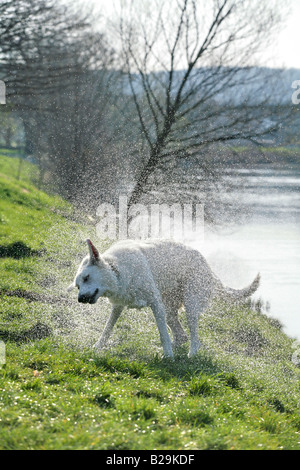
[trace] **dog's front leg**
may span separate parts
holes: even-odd
[[[172,343],[168,332],[166,320],[166,314],[163,302],[157,299],[151,300],[150,306],[153,312],[158,328],[163,349],[164,355],[166,357],[173,358]]]
[[[101,337],[95,344],[94,347],[96,349],[102,349],[105,345],[112,331],[114,326],[120,315],[124,307],[119,305],[113,305],[111,313],[109,318],[107,322]]]

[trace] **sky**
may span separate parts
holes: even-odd
[[[291,13],[288,19],[287,19],[285,27],[280,31],[272,48],[271,52],[272,58],[270,58],[270,54],[266,55],[266,61],[265,66],[271,67],[296,68],[300,69],[300,0],[287,0],[291,6]],[[90,6],[93,2],[97,11],[110,12],[114,9],[115,0],[76,0],[83,5]]]
[[[279,34],[278,41],[278,48],[276,52],[276,57],[275,61],[277,66],[284,66],[290,68],[300,68],[300,0],[294,0],[291,2],[292,6],[292,10],[291,14],[283,31]]]

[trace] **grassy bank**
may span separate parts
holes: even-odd
[[[0,367],[0,449],[283,449],[300,449],[299,369],[292,361],[293,341],[284,334],[277,322],[247,308],[216,305],[200,321],[199,325],[203,348],[193,360],[186,359],[187,347],[183,347],[175,362],[162,359],[158,333],[150,310],[127,310],[116,325],[108,349],[100,356],[95,355],[91,348],[103,328],[110,307],[104,300],[94,306],[78,305],[75,292],[69,295],[65,291],[72,278],[79,260],[86,253],[85,238],[95,236],[94,227],[76,219],[71,208],[65,201],[37,190],[30,182],[30,164],[20,179],[16,179],[18,161],[2,155],[0,162],[0,337],[6,346],[6,364]]]

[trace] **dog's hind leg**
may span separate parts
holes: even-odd
[[[171,297],[165,298],[164,296],[163,300],[165,307],[167,318],[167,323],[170,328],[172,332],[173,338],[173,344],[172,342],[173,349],[176,349],[186,342],[189,339],[181,324],[178,318],[178,311],[180,307],[180,302],[175,298],[169,298]]]
[[[195,292],[193,288],[192,290],[188,290],[185,294],[185,298],[184,302],[187,318],[188,327],[190,332],[190,339],[191,341],[190,346],[189,357],[194,356],[198,351],[201,345],[199,340],[198,329],[198,325],[200,314],[204,312],[208,305],[209,296],[204,293]]]
[[[161,341],[163,348],[164,356],[167,357],[173,358],[172,343],[168,332],[166,320],[166,313],[164,305],[160,298],[156,298],[151,300],[150,305],[154,315],[156,321],[160,336]]]
[[[113,305],[111,313],[109,318],[107,322],[101,337],[95,344],[94,347],[96,349],[102,349],[105,345],[109,337],[110,336],[114,326],[120,315],[121,314],[124,307],[119,305]]]

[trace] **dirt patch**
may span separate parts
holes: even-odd
[[[236,340],[246,345],[245,353],[249,355],[255,355],[259,354],[264,351],[267,346],[268,346],[269,342],[263,335],[255,325],[251,326],[244,324],[242,324],[237,332],[233,333]]]
[[[59,296],[60,297],[46,295],[20,289],[13,290],[5,289],[0,289],[0,297],[2,296],[15,297],[22,298],[30,302],[40,302],[50,304],[71,305],[74,303],[72,300]]]
[[[38,280],[37,279],[37,284],[42,287],[45,288],[53,287],[53,286],[57,284],[57,281],[56,276],[52,275],[48,275],[43,278],[44,279]]]

